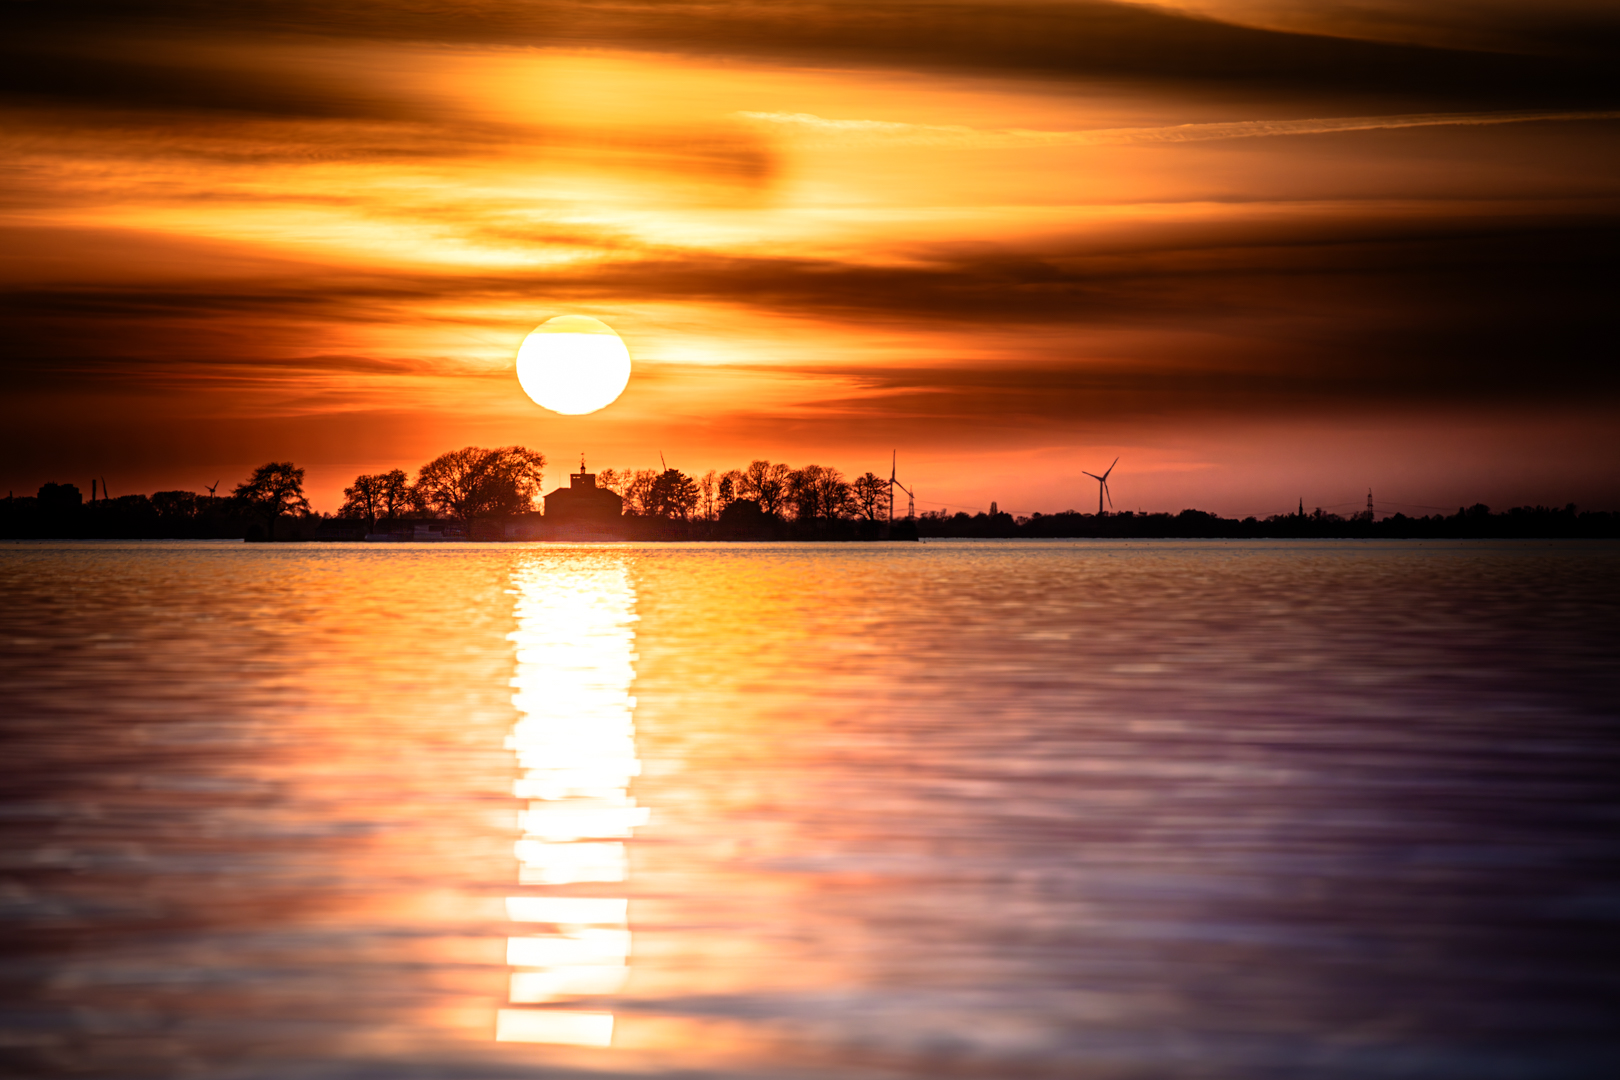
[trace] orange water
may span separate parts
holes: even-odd
[[[0,1058],[16,1075],[287,1077],[516,1076],[553,1068],[600,1075],[825,1076],[1598,1076],[1620,1060],[1604,1002],[1616,991],[1620,547],[1611,544],[1005,543],[898,545],[462,545],[16,544],[0,549],[0,660],[4,678]]]

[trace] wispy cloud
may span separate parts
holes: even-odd
[[[1449,126],[1482,126],[1537,122],[1620,120],[1620,110],[1570,111],[1566,110],[1399,114],[1395,115],[1199,123],[1165,126],[1061,131],[1021,129],[982,129],[950,125],[925,125],[865,119],[830,119],[807,113],[741,112],[737,116],[785,130],[815,143],[907,146],[978,149],[1182,143],[1264,137],[1301,136],[1364,131]]]

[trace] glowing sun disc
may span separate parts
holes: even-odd
[[[560,414],[580,415],[598,411],[616,400],[626,387],[632,367],[629,352],[623,341],[608,325],[588,316],[568,315],[552,318],[531,332],[520,347],[515,365],[521,386],[535,403]]]

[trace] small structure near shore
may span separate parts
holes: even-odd
[[[556,488],[544,497],[544,517],[509,522],[504,533],[507,539],[598,540],[617,540],[625,538],[622,497],[614,491],[596,486],[596,475],[587,472],[582,457],[580,471],[569,474],[569,486]]]
[[[570,474],[568,488],[559,487],[544,497],[544,512],[547,522],[554,525],[567,524],[593,524],[610,525],[618,523],[622,515],[622,499],[616,492],[596,485],[596,475],[585,471],[585,463],[582,457],[580,472]]]

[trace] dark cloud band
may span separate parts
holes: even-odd
[[[0,21],[11,41],[117,41],[133,33],[199,40],[209,35],[291,35],[470,44],[619,48],[747,57],[818,65],[841,64],[1088,80],[1107,79],[1292,91],[1313,100],[1376,100],[1387,107],[1598,107],[1620,103],[1615,57],[1586,49],[1558,58],[1391,44],[1236,26],[1156,8],[1097,0],[998,3],[919,0],[884,3],[613,3],[572,0],[535,3],[475,1],[450,5],[372,0],[339,5],[302,0],[241,0],[227,5],[181,0],[132,3],[112,0],[66,0],[51,4],[8,4]],[[104,75],[85,70],[24,69],[7,83],[13,93],[100,100],[132,94],[167,103],[199,95],[246,109],[323,107],[297,91],[288,96],[241,82],[195,95],[194,73],[159,76],[127,63],[121,73]]]
[[[539,309],[626,303],[716,304],[815,319],[848,331],[864,326],[925,334],[951,328],[965,342],[1002,341],[1002,365],[940,363],[922,354],[903,371],[971,372],[985,394],[1054,394],[1065,386],[1090,393],[1099,377],[1128,379],[1137,396],[1169,395],[1173,385],[1244,387],[1250,379],[1298,392],[1396,400],[1564,398],[1584,401],[1620,391],[1620,378],[1607,355],[1611,254],[1620,243],[1620,224],[1609,218],[1463,219],[1440,223],[1366,218],[1291,224],[1286,235],[1183,236],[1179,245],[1158,234],[1099,253],[1078,240],[1026,250],[942,247],[905,266],[880,266],[783,257],[731,257],[665,249],[557,271],[458,275],[309,273],[163,285],[78,283],[48,288],[18,283],[0,297],[0,311],[12,329],[4,350],[9,379],[52,380],[52,372],[172,370],[177,365],[200,374],[214,356],[223,368],[290,351],[319,354],[320,325],[380,323],[435,306],[523,300]],[[885,392],[902,389],[903,376],[841,368]],[[361,374],[372,369],[352,359],[309,361],[308,367]],[[1095,351],[1105,335],[1111,342],[1105,357]]]

